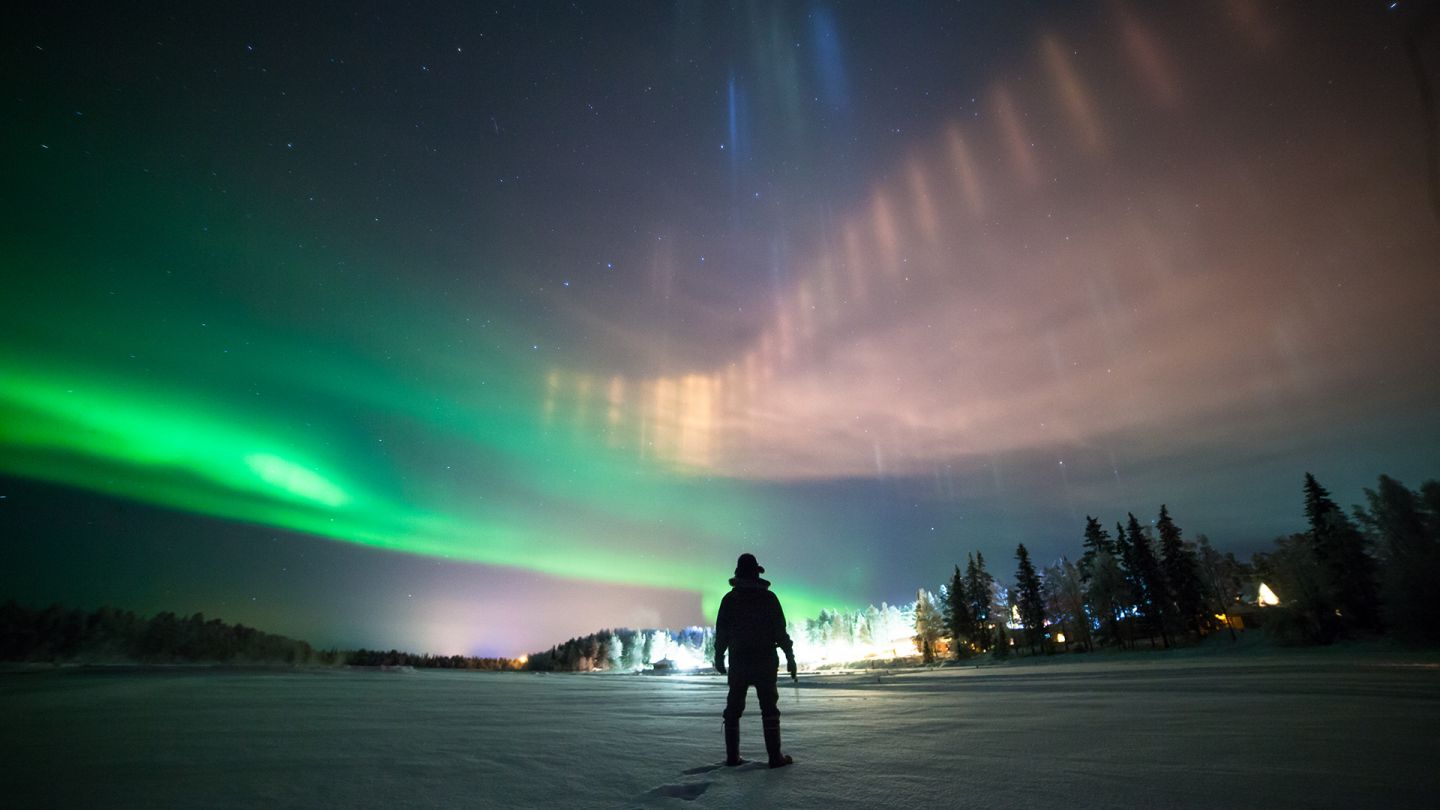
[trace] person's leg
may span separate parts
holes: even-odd
[[[750,684],[746,681],[732,675],[728,682],[728,691],[726,705],[723,716],[726,721],[738,722],[743,713]]]
[[[763,718],[779,717],[778,698],[779,692],[776,679],[773,675],[756,682],[755,686],[757,694],[757,698],[761,713]]]
[[[773,675],[756,685],[758,698],[761,708],[764,738],[770,767],[775,768],[793,764],[793,759],[782,752],[780,729],[780,713],[778,707],[778,686]]]
[[[739,754],[739,719],[743,713],[749,684],[733,676],[729,680],[729,687],[723,725],[726,750],[726,765],[731,766],[739,765],[743,761]]]

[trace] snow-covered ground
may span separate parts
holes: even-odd
[[[723,768],[720,718],[725,688],[720,677],[384,672],[72,671],[0,674],[0,793],[7,806],[344,806],[1045,807],[1429,807],[1440,792],[1440,669],[1435,664],[1364,656],[1278,654],[1189,660],[1147,656],[1115,661],[1044,661],[995,667],[807,677],[781,691],[785,742],[798,765],[774,771],[757,766]],[[741,728],[745,756],[764,757],[754,698]]]

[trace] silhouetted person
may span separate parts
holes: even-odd
[[[739,719],[743,713],[749,688],[755,687],[762,717],[765,742],[770,768],[784,767],[794,761],[781,751],[777,682],[778,668],[777,647],[785,652],[788,672],[795,678],[796,668],[791,640],[788,636],[782,608],[778,599],[769,589],[770,583],[759,576],[764,570],[752,554],[744,553],[738,558],[735,575],[729,582],[732,588],[721,600],[716,626],[714,667],[721,673],[727,673],[724,654],[729,650],[728,697],[723,717],[726,748],[726,765],[735,766],[743,762],[739,755]]]

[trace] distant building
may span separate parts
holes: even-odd
[[[1272,589],[1265,583],[1257,579],[1244,584],[1239,598],[1222,614],[1216,614],[1216,619],[1236,630],[1262,627],[1264,623],[1264,615],[1267,609],[1280,604],[1280,600]]]

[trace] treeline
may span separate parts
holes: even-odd
[[[1308,530],[1276,540],[1275,550],[1256,554],[1249,565],[1215,550],[1203,534],[1190,543],[1163,504],[1152,528],[1130,514],[1110,532],[1098,518],[1087,516],[1079,561],[1066,557],[1038,571],[1023,543],[1017,547],[1013,585],[1004,589],[985,571],[983,556],[972,554],[963,573],[958,566],[937,597],[921,591],[914,610],[916,647],[928,662],[944,642],[956,658],[986,652],[1005,657],[1015,647],[1033,652],[1076,648],[1158,646],[1167,647],[1219,631],[1234,632],[1230,615],[1262,580],[1278,595],[1280,604],[1265,609],[1265,630],[1282,643],[1329,643],[1338,639],[1387,632],[1407,639],[1440,642],[1440,483],[1429,481],[1417,493],[1388,476],[1380,476],[1378,489],[1365,491],[1367,505],[1345,513],[1311,474],[1306,473],[1303,489]]]
[[[900,606],[883,603],[879,606],[871,605],[863,610],[822,610],[817,618],[804,620],[803,626],[791,622],[790,633],[798,649],[822,651],[824,658],[851,658],[856,659],[888,649],[897,657],[903,654],[896,645],[907,646],[915,620],[916,604]]]
[[[683,667],[714,660],[714,628],[691,627],[677,632],[658,629],[633,630],[624,628],[607,630],[571,639],[548,650],[529,655],[524,668],[535,671],[557,671],[572,672],[602,670],[624,670],[637,671],[661,661],[670,660]]]
[[[163,663],[198,662],[314,664],[344,664],[343,653],[332,650],[318,652],[306,642],[215,619],[207,620],[200,612],[186,618],[167,611],[148,618],[127,611],[104,607],[89,613],[54,605],[41,609],[29,609],[12,600],[0,606],[0,660],[11,662],[66,662],[75,661]]]
[[[523,668],[523,661],[509,658],[493,658],[453,655],[449,656],[411,653],[395,650],[383,651],[360,649],[342,654],[344,658],[343,663],[353,666],[386,667],[404,666],[418,668],[479,670],[488,671],[515,671]]]
[[[521,669],[523,662],[515,659],[424,655],[398,651],[314,649],[309,643],[196,614],[186,617],[165,611],[147,619],[130,611],[103,607],[90,613],[54,605],[41,609],[29,609],[12,600],[0,606],[0,662],[187,663],[279,664],[326,666],[396,666],[497,671]]]
[[[1163,504],[1153,526],[1144,524],[1132,513],[1111,532],[1098,518],[1087,516],[1081,554],[1077,562],[1065,557],[1038,570],[1023,542],[1016,548],[1016,570],[1010,587],[1001,586],[986,569],[982,554],[970,554],[964,572],[958,565],[937,597],[922,591],[916,609],[916,646],[927,661],[932,661],[943,638],[954,658],[986,653],[1005,658],[1016,648],[1033,652],[1106,647],[1168,647],[1182,639],[1196,639],[1231,626],[1227,614],[1236,606],[1252,576],[1251,568],[1230,554],[1220,554],[1203,534],[1189,542]]]

